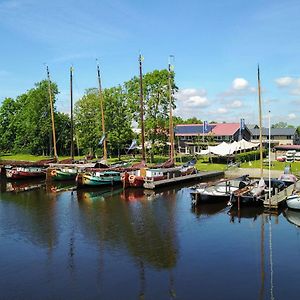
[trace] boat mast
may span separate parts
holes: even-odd
[[[70,91],[71,109],[71,155],[72,163],[74,160],[74,140],[73,123],[74,125],[73,116],[73,67],[70,67]]]
[[[102,132],[104,136],[103,145],[103,158],[106,162],[107,158],[107,152],[105,130],[104,114],[103,101],[103,96],[102,91],[101,80],[99,64],[97,64],[97,68],[98,82],[98,87],[100,102],[100,106],[102,122]]]
[[[260,75],[259,64],[258,66],[257,74],[258,78],[258,91],[259,109],[259,131],[260,149],[260,177],[263,178],[263,154],[262,137],[262,109],[261,92],[260,79]]]
[[[54,154],[54,158],[56,159],[58,158],[57,154],[56,143],[55,124],[54,119],[53,99],[52,98],[51,84],[50,75],[48,66],[46,66],[47,75],[48,81],[48,88],[50,104],[51,119],[52,123],[52,130],[53,140]]]
[[[173,118],[172,99],[173,94],[171,82],[171,58],[172,56],[169,57],[168,72],[168,78],[169,96],[169,126],[170,144],[170,158],[173,162],[174,158],[174,137]]]
[[[146,160],[145,151],[145,140],[144,121],[144,113],[143,94],[143,82],[142,63],[142,56],[140,53],[139,58],[139,65],[140,83],[140,112],[141,126],[142,150],[142,160],[144,161]]]

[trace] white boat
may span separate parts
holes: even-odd
[[[287,197],[286,202],[287,206],[292,209],[295,209],[300,210],[300,193],[298,192],[297,192],[292,195]]]
[[[241,177],[233,179],[222,180],[211,184],[201,184],[194,187],[194,191],[190,193],[193,199],[193,202],[212,202],[228,200],[231,194],[235,191],[247,185],[249,179],[247,175]]]
[[[289,222],[299,227],[300,227],[300,212],[293,210],[289,209],[285,209],[287,210],[283,212],[283,214]]]

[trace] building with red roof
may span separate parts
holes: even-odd
[[[244,139],[250,142],[251,134],[249,130],[245,124],[242,129],[240,123],[212,123],[205,126],[202,124],[178,124],[175,128],[175,135],[178,139],[178,146],[180,152],[189,153],[194,154],[192,153],[200,152],[202,148],[206,148],[207,145],[206,142],[213,142],[217,143],[238,141]]]

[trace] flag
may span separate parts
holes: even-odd
[[[134,139],[133,139],[131,144],[129,148],[128,147],[128,151],[132,150],[137,148],[137,141]]]
[[[241,119],[240,122],[240,126],[241,130],[244,130],[245,128],[245,119]]]
[[[100,147],[102,145],[106,137],[105,138],[105,134],[103,134],[98,144]]]
[[[144,61],[144,57],[140,54],[139,55],[139,61],[142,62]]]
[[[203,125],[204,127],[204,132],[207,133],[208,131],[208,121],[204,121]]]

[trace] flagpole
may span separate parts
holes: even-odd
[[[259,134],[260,148],[260,177],[263,178],[263,153],[262,136],[262,111],[261,90],[260,79],[260,75],[259,64],[258,66],[257,72],[258,84],[258,91],[259,109],[259,126],[260,132],[259,130],[260,136]]]
[[[73,67],[71,67],[70,70],[70,91],[71,109],[71,155],[72,163],[74,160],[74,144],[73,121]]]
[[[203,143],[204,145],[204,140],[205,126],[205,121],[203,121]]]
[[[172,95],[171,76],[171,57],[173,56],[169,56],[168,73],[169,77],[168,75],[169,96],[169,125],[170,143],[170,158],[173,162],[174,158],[174,133],[173,122],[173,118],[172,99]]]
[[[144,113],[143,94],[143,82],[142,63],[142,56],[140,53],[139,58],[139,66],[140,84],[140,110],[141,128],[141,136],[142,142],[141,140],[142,146],[142,160],[146,161],[145,150],[145,140],[144,121]]]
[[[100,101],[100,106],[102,122],[102,134],[104,135],[103,146],[103,158],[105,162],[107,159],[107,149],[105,131],[104,113],[104,109],[103,106],[104,106],[103,102],[103,98],[101,80],[99,64],[97,62],[97,66],[98,84],[98,89]]]

